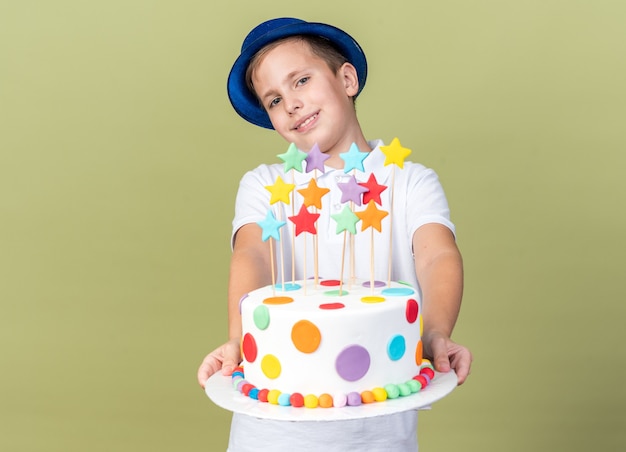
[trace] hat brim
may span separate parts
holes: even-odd
[[[356,69],[359,83],[357,96],[364,87],[367,76],[367,63],[365,55],[359,44],[348,34],[342,30],[328,24],[307,22],[296,22],[272,29],[244,48],[231,69],[227,83],[227,88],[229,99],[236,112],[247,121],[264,128],[273,129],[269,116],[256,97],[248,88],[245,78],[247,69],[251,59],[257,52],[270,43],[283,38],[299,35],[309,35],[320,36],[329,40]]]

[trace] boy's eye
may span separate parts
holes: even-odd
[[[301,85],[307,83],[309,79],[309,77],[304,77],[300,79],[299,79],[297,83],[299,85]]]
[[[276,106],[279,102],[280,104],[281,98],[278,97],[271,100],[269,106],[270,108]]]

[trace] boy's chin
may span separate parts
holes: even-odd
[[[282,136],[284,140],[291,144],[292,143],[294,143],[298,149],[307,152],[316,144],[315,142],[311,142],[311,140],[299,138],[300,137],[295,137],[292,135],[288,136]]]

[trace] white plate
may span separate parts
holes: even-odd
[[[233,388],[230,376],[225,376],[218,372],[209,378],[205,385],[205,391],[209,398],[217,405],[227,410],[248,415],[259,418],[294,421],[322,421],[354,419],[385,415],[415,409],[427,409],[434,402],[448,395],[457,385],[457,377],[454,371],[446,373],[436,373],[432,381],[423,390],[414,394],[383,402],[376,402],[354,406],[347,406],[340,408],[317,408],[311,409],[303,407],[279,406],[249,398]]]

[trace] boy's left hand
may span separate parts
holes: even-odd
[[[427,338],[425,338],[425,351],[426,355],[431,357],[435,368],[439,372],[445,373],[452,369],[455,371],[458,379],[458,385],[463,384],[469,375],[471,370],[471,365],[473,358],[472,354],[468,348],[454,342],[448,337],[442,334],[433,333]]]

